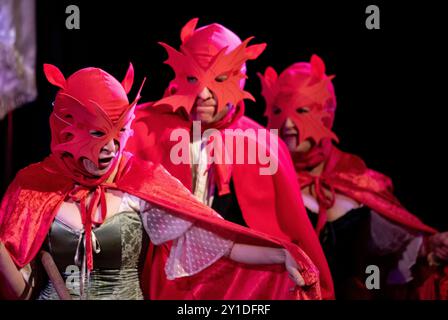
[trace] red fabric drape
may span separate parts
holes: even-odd
[[[333,298],[333,286],[327,262],[317,238],[310,223],[300,195],[300,188],[297,181],[294,168],[287,148],[277,137],[265,131],[268,140],[262,141],[257,138],[257,132],[265,129],[253,121],[237,112],[235,118],[223,127],[214,125],[224,137],[228,134],[235,134],[244,140],[245,158],[243,164],[238,164],[233,157],[232,164],[220,165],[224,177],[223,181],[227,183],[230,171],[235,188],[236,196],[246,223],[252,229],[299,245],[307,254],[316,265],[319,270],[322,287],[323,298]],[[191,191],[192,187],[192,177],[189,163],[174,164],[170,158],[170,152],[179,141],[170,141],[170,134],[177,129],[183,129],[189,132],[191,128],[191,122],[181,115],[173,112],[169,106],[163,107],[154,107],[150,103],[139,105],[133,125],[134,135],[128,142],[127,149],[140,158],[162,164],[171,174],[177,178]],[[264,166],[258,161],[254,164],[249,164],[247,158],[247,147],[249,143],[255,143],[257,149],[262,151],[271,150],[270,144],[278,141],[278,154],[271,153],[272,160],[279,166],[276,173],[272,175],[261,175],[259,170]],[[243,136],[246,129],[254,130],[255,134],[254,139]],[[228,133],[222,128],[231,129],[239,129],[241,133]],[[237,151],[235,142],[233,156]],[[225,138],[223,146],[230,149],[225,143]],[[217,181],[219,190],[221,181]]]
[[[115,186],[109,187],[129,193],[163,207],[179,217],[193,221],[198,225],[237,242],[256,245],[288,248],[302,269],[302,273],[307,285],[306,289],[300,289],[290,293],[289,289],[293,284],[282,266],[244,266],[224,258],[204,271],[190,278],[168,281],[163,271],[168,245],[152,247],[148,254],[149,260],[143,280],[143,289],[149,297],[155,299],[189,298],[206,299],[240,298],[245,299],[319,299],[321,296],[318,272],[312,262],[300,248],[290,243],[228,222],[211,215],[211,209],[198,202],[180,182],[173,178],[163,168],[125,154],[115,181]],[[74,188],[73,181],[57,173],[57,165],[50,156],[42,162],[30,166],[20,171],[8,189],[0,208],[0,239],[5,245],[18,267],[22,267],[35,258],[47,234],[59,206]],[[235,281],[241,281],[244,287]]]

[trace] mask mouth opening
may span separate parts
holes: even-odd
[[[300,137],[299,135],[299,131],[296,124],[294,123],[292,126],[290,125],[287,126],[287,120],[285,120],[280,128],[280,134],[283,139],[291,138],[295,138],[296,139],[296,143],[298,146]]]
[[[111,164],[115,157],[115,155],[113,156],[106,157],[104,158],[100,158],[98,162],[99,164],[99,169],[104,169],[108,167]]]
[[[89,159],[84,157],[80,159],[85,172],[86,170],[91,176],[96,177],[100,177],[104,176],[111,167],[114,161],[115,157],[106,158],[103,160],[99,160],[99,165],[97,166]]]
[[[295,124],[291,127],[286,128],[284,123],[281,130],[281,138],[285,141],[289,140],[290,139],[294,139],[295,144],[295,148],[296,150],[294,152],[302,154],[311,151],[317,144],[315,140],[311,137],[306,138],[305,140],[301,141],[300,136],[300,131]],[[308,145],[307,147],[305,144],[306,142]],[[293,142],[292,140],[291,143]]]
[[[288,136],[299,138],[299,133],[297,129],[293,128],[284,128],[283,126],[281,133],[282,131],[282,137],[290,137]]]

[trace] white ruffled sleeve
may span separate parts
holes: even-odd
[[[203,270],[230,252],[233,242],[204,229],[196,226],[193,223],[175,216],[166,210],[141,200],[140,207],[140,212],[144,227],[152,242],[157,245],[173,240],[170,254],[165,266],[166,275],[168,279],[172,280],[176,278],[194,275]]]

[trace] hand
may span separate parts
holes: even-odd
[[[442,262],[448,262],[448,232],[444,232],[442,233],[438,233],[433,235],[429,237],[428,242],[428,251],[429,253],[433,253],[436,259]]]
[[[234,261],[247,264],[284,264],[289,276],[297,286],[305,286],[305,281],[300,273],[301,269],[290,253],[285,249],[265,247],[235,243],[232,248],[229,254],[229,258]]]
[[[2,242],[0,242],[0,299],[28,299],[31,294],[31,290],[29,290],[29,287],[23,277],[21,272],[17,268],[12,259],[6,248]]]
[[[285,267],[289,274],[289,276],[294,282],[297,286],[301,287],[305,286],[305,281],[300,273],[301,269],[295,260],[289,252],[285,249],[283,249],[285,254]]]

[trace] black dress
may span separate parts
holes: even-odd
[[[368,299],[387,298],[390,285],[398,284],[404,284],[412,280],[411,268],[416,261],[419,245],[418,235],[412,233],[408,230],[389,221],[366,206],[362,206],[351,210],[341,217],[334,221],[326,223],[320,235],[320,241],[328,262],[334,282],[336,299]],[[365,282],[370,273],[366,272],[367,266],[378,266],[380,273],[380,289],[368,289]],[[307,209],[311,222],[316,225],[318,215]],[[404,251],[409,252],[404,259]]]

